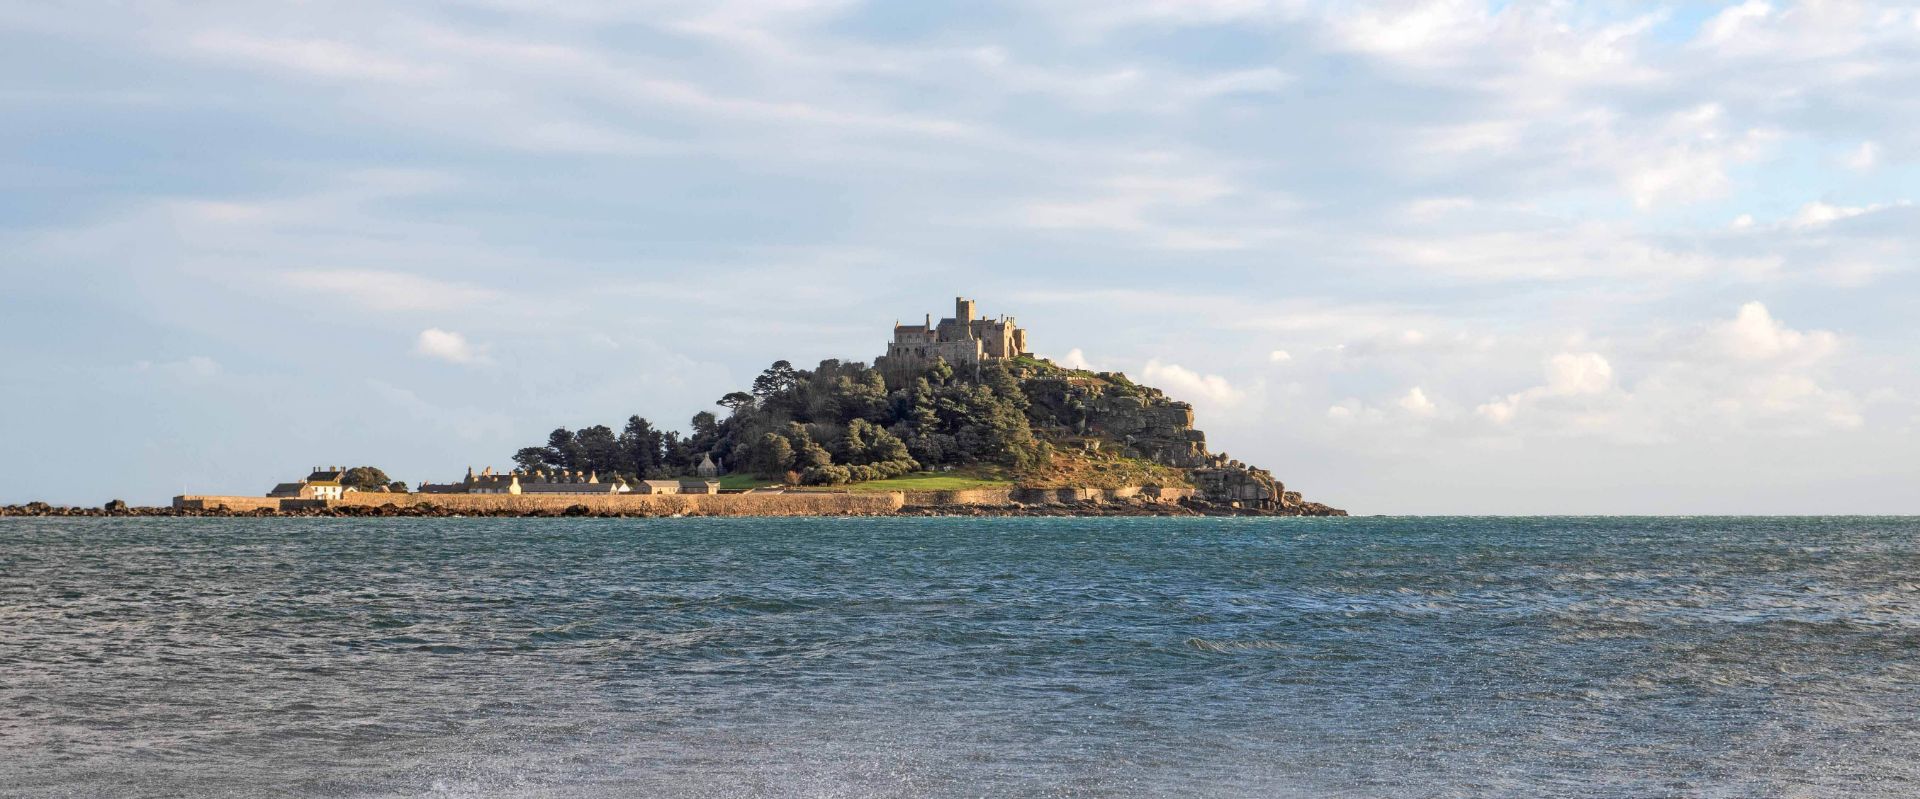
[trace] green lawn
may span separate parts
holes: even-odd
[[[777,485],[781,481],[761,479],[745,472],[723,475],[717,478],[722,489],[729,490],[742,490]]]

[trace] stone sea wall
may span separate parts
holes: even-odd
[[[993,507],[1051,505],[1128,504],[1177,504],[1195,497],[1193,488],[1132,487],[1113,489],[1065,488],[1061,489],[1011,488],[897,492],[806,492],[699,495],[405,494],[352,491],[339,500],[285,499],[248,496],[184,495],[173,499],[174,509],[197,511],[321,511],[338,508],[376,508],[390,505],[400,509],[431,507],[453,512],[548,514],[583,508],[589,513],[646,516],[700,515],[709,516],[814,516],[890,514],[904,507],[963,506]]]
[[[1189,488],[1128,487],[1113,489],[1067,488],[1004,488],[939,491],[904,491],[904,504],[912,506],[961,505],[983,505],[990,506],[1101,503],[1124,503],[1135,500],[1152,503],[1176,503],[1194,497],[1195,491]]]
[[[433,507],[454,512],[495,513],[559,513],[580,507],[593,514],[624,514],[642,516],[700,515],[709,516],[818,516],[890,514],[904,505],[900,492],[683,495],[631,495],[400,494],[356,491],[338,500],[284,500],[253,497],[188,495],[174,498],[173,507],[186,510],[211,510],[219,508],[234,512],[268,509],[294,511],[339,508],[372,508],[391,505],[397,508]]]

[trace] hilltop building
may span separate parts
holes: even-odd
[[[1013,318],[1003,315],[996,319],[979,316],[977,301],[961,297],[955,299],[955,316],[942,319],[936,325],[929,313],[922,325],[904,325],[896,323],[886,354],[875,360],[875,367],[890,378],[905,377],[941,358],[956,369],[976,369],[983,362],[1030,355],[1026,331],[1018,326]]]
[[[344,486],[343,481],[348,469],[339,466],[325,467],[315,466],[308,477],[300,481],[278,484],[266,496],[276,498],[323,499],[339,500],[347,491],[353,490]]]

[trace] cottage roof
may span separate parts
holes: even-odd
[[[285,494],[292,495],[297,495],[306,484],[303,482],[278,483],[269,493],[269,496]]]
[[[339,486],[345,475],[345,471],[335,471],[329,470],[312,472],[305,481],[308,485],[325,486]]]

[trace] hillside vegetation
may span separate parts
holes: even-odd
[[[717,401],[726,414],[696,413],[686,434],[660,429],[641,416],[632,416],[618,433],[606,426],[553,430],[546,445],[521,448],[513,460],[526,471],[574,470],[657,478],[690,474],[706,455],[724,467],[732,484],[775,482],[812,486],[920,489],[1014,485],[1044,487],[1188,486],[1187,470],[1203,465],[1205,437],[1190,429],[1191,409],[1119,374],[1067,369],[1041,359],[1022,357],[960,372],[939,360],[916,375],[896,376],[894,384],[864,363],[827,360],[812,369],[798,369],[781,360],[756,377],[748,391],[731,392]]]

